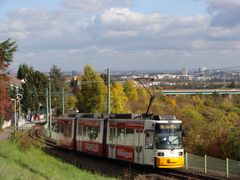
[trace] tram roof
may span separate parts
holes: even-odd
[[[181,121],[176,119],[175,115],[151,115],[147,116],[144,114],[109,114],[91,113],[77,113],[75,114],[69,114],[61,116],[60,115],[60,119],[65,118],[75,118],[75,117],[79,118],[96,119],[103,119],[107,118],[111,119],[126,120],[154,120],[163,122],[166,121]]]

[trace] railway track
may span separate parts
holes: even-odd
[[[129,170],[133,177],[138,177],[141,179],[161,179],[161,177],[167,177],[171,179],[181,179],[202,180],[200,179],[207,180],[214,180],[225,179],[220,177],[215,177],[203,174],[199,174],[182,170],[168,169],[161,169],[150,167],[146,168],[146,166],[143,166],[135,164],[131,164],[130,170]]]
[[[29,130],[28,131],[28,136],[34,140],[38,140],[39,141],[40,140],[38,136],[37,138],[37,134],[36,131],[37,133],[36,128],[35,126],[33,127]]]
[[[35,126],[29,130],[28,133],[29,137],[36,141],[37,141],[49,147],[56,147],[56,143],[55,142],[50,140],[50,139],[45,138],[43,134],[44,132],[43,133],[43,128],[40,126]]]
[[[36,127],[36,126],[29,130],[29,136],[35,140],[37,140],[45,144],[44,148],[47,152],[47,153],[60,158],[67,162],[68,162],[78,167],[95,173],[97,172],[103,175],[113,177],[124,179],[154,179],[152,180],[159,179],[183,179],[200,180],[198,179],[215,180],[223,179],[225,178],[207,176],[203,174],[198,174],[190,172],[168,169],[160,169],[149,167],[133,164],[128,163],[126,162],[113,160],[109,159],[105,159],[101,157],[97,157],[79,152],[75,152],[63,149],[57,147],[55,142],[49,139],[44,137],[43,130],[41,127]]]
[[[147,180],[150,174],[150,177],[158,177],[158,175],[175,179],[183,179],[200,180],[217,180],[222,179],[224,178],[217,177],[213,177],[208,175],[192,173],[190,172],[177,170],[171,169],[158,169],[154,168],[150,167],[152,168],[147,169],[147,172],[141,173],[143,174],[139,176],[146,177]],[[140,170],[142,169],[141,167]]]

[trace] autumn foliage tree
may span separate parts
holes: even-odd
[[[127,96],[125,95],[123,85],[119,83],[114,83],[111,89],[111,112],[114,113],[127,113],[130,111],[128,110],[127,110],[126,106],[127,100]]]
[[[7,84],[7,77],[5,76],[5,72],[9,66],[12,61],[14,53],[16,52],[17,48],[16,42],[11,40],[12,39],[8,39],[0,43],[0,127],[2,127],[3,119],[5,119],[8,117],[8,113],[11,105],[11,100],[9,96]]]
[[[135,101],[139,98],[138,97],[137,87],[133,80],[128,80],[124,83],[123,88],[124,86],[124,91],[126,95],[130,101]]]
[[[101,113],[106,112],[106,87],[104,84],[103,80],[98,73],[94,71],[92,67],[90,65],[86,65],[84,68],[84,72],[81,79],[80,91],[77,95],[78,108],[80,112],[89,113]]]
[[[0,103],[1,101],[0,106],[0,128],[3,122],[3,119],[7,118],[9,114],[8,114],[10,106],[11,106],[11,100],[8,93],[8,90],[5,83],[2,81],[0,81]]]

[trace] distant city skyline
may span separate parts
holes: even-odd
[[[168,0],[54,0],[49,1],[45,0],[39,1],[33,0],[0,0],[0,42],[9,38],[16,40],[19,47],[12,64],[11,69],[16,72],[20,64],[25,63],[37,70],[48,72],[54,63],[64,71],[70,71],[74,70],[81,71],[86,64],[90,64],[98,71],[102,71],[108,67],[114,70],[166,70],[187,68],[188,69],[203,67],[210,69],[235,66],[239,66],[240,48],[240,36],[239,32],[240,28],[240,0]]]

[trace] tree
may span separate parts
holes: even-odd
[[[70,88],[71,88],[73,93],[76,94],[79,92],[80,88],[78,79],[76,79],[72,78],[70,82]]]
[[[67,99],[67,105],[69,109],[74,109],[76,106],[77,100],[76,96],[69,96]]]
[[[106,86],[105,86],[103,81],[99,74],[96,73],[90,65],[86,65],[84,68],[84,73],[82,77],[81,85],[81,89],[79,93],[77,95],[78,104],[78,108],[80,112],[90,113],[94,113],[99,112],[99,113],[106,112],[106,104],[104,100],[106,100]]]
[[[12,61],[14,53],[16,52],[17,48],[16,42],[11,40],[12,39],[8,39],[0,43],[0,70],[1,70],[5,71],[9,66]]]
[[[12,61],[14,53],[16,52],[17,48],[16,42],[15,41],[11,41],[11,39],[7,39],[7,40],[0,43],[0,72],[2,72],[6,71]],[[11,106],[11,101],[7,87],[6,81],[6,77],[4,77],[1,73],[0,76],[0,128],[2,127],[3,119],[9,118],[8,117],[9,113],[8,113]]]
[[[5,118],[7,118],[9,114],[8,114],[11,104],[11,100],[9,96],[7,88],[4,82],[2,81],[0,81],[0,103],[1,101],[0,106],[0,119]],[[1,126],[2,124],[1,119],[0,121],[0,128],[3,126]]]
[[[230,85],[228,85],[228,88],[236,88],[235,82],[233,80],[233,83],[232,81]]]
[[[138,94],[136,85],[133,80],[127,80],[124,84],[124,91],[127,96],[129,100],[133,100],[134,101],[138,99]]]
[[[172,108],[176,107],[176,99],[175,98],[170,96],[170,97],[167,98],[168,103]]]
[[[21,65],[20,65],[17,73],[17,77],[18,79],[22,79],[26,80],[28,77],[32,75],[34,71],[32,67],[30,67],[26,64],[25,63]]]
[[[62,102],[62,98],[61,98],[63,88],[64,89],[68,87],[65,87],[65,82],[64,75],[61,69],[59,68],[55,65],[52,65],[54,66],[50,68],[50,79],[52,96],[52,106],[55,110],[55,113],[57,116],[61,114],[61,110],[63,105]]]
[[[130,111],[128,110],[127,112],[126,106],[127,98],[124,92],[124,89],[122,84],[118,83],[114,83],[111,91],[111,112],[114,113],[126,113]]]
[[[46,76],[42,73],[38,71],[33,71],[35,70],[31,67],[29,67],[26,64],[20,65],[18,71],[18,77],[22,79],[25,79],[25,83],[23,83],[22,87],[22,91],[23,97],[21,101],[23,111],[26,113],[28,113],[29,108],[31,111],[41,111],[40,106],[44,106],[46,103],[46,89],[48,86],[48,80]]]
[[[55,65],[52,65],[54,66],[50,68],[50,77],[51,87],[53,92],[61,92],[63,87],[64,87],[64,81],[65,83],[64,76],[62,70]]]
[[[31,84],[27,82],[28,83],[24,83],[22,86],[23,94],[22,100],[21,101],[23,113],[24,111],[27,115],[28,111],[29,110],[33,110],[33,112],[36,108],[34,104],[33,103],[34,101],[32,95],[32,91],[31,93],[32,88]]]

